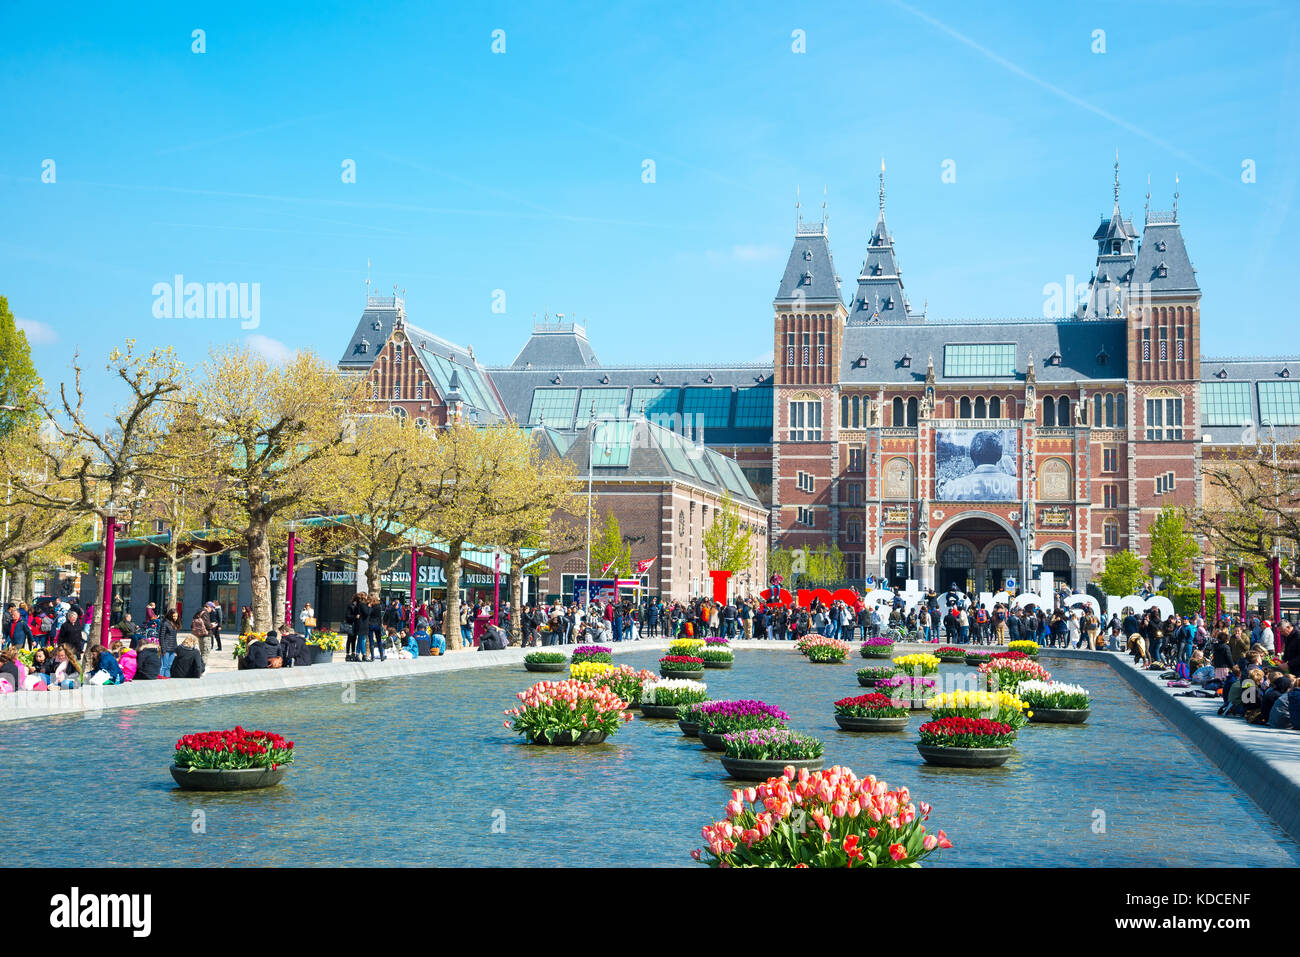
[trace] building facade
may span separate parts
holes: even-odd
[[[371,301],[340,365],[370,377],[373,395],[401,413],[445,422],[448,408],[470,409],[475,418],[580,432],[593,418],[646,416],[734,460],[770,515],[770,544],[790,549],[838,544],[850,578],[996,591],[1047,572],[1080,588],[1119,550],[1146,552],[1150,524],[1165,505],[1192,506],[1202,501],[1202,451],[1252,442],[1261,428],[1285,440],[1300,430],[1300,359],[1203,359],[1200,352],[1201,290],[1180,230],[1177,193],[1168,212],[1145,208],[1141,231],[1121,212],[1117,164],[1112,213],[1095,229],[1096,261],[1084,298],[1048,319],[935,321],[911,306],[886,218],[883,172],[879,210],[850,299],[845,300],[826,224],[799,221],[773,304],[773,363],[765,366],[704,360],[687,368],[646,362],[602,367],[581,325],[543,323],[508,367],[479,367],[471,348],[458,347],[404,324],[399,300],[382,316]],[[394,351],[419,357],[421,369],[397,381]],[[369,335],[380,352],[371,362],[356,347]],[[470,400],[452,379],[473,378],[476,397]],[[396,333],[381,338],[384,320]]]

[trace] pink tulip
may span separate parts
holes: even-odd
[[[902,845],[896,843],[890,845],[889,850],[890,856],[896,861],[901,861],[907,857],[907,853]]]
[[[923,846],[926,851],[933,851],[938,845],[938,839],[933,835],[926,835],[923,841]]]

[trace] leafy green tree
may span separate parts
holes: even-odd
[[[5,406],[0,411],[0,435],[6,435],[20,425],[33,423],[36,417],[42,382],[32,361],[29,344],[25,333],[16,327],[16,321],[5,297],[0,296],[0,406]]]
[[[778,547],[769,550],[768,563],[769,576],[774,575],[780,575],[783,583],[782,587],[788,587],[794,571],[794,555],[792,550]]]
[[[1123,597],[1136,594],[1144,582],[1144,573],[1140,557],[1129,549],[1107,557],[1104,570],[1095,580],[1105,594],[1116,597]]]
[[[1172,595],[1191,585],[1193,578],[1193,563],[1201,550],[1190,530],[1184,510],[1175,506],[1165,506],[1149,528],[1148,571],[1153,579],[1158,578],[1162,581],[1159,590],[1166,595]]]
[[[591,543],[591,565],[588,572],[591,577],[611,578],[626,577],[631,571],[631,558],[630,547],[623,540],[619,523],[615,515],[608,513],[602,531]]]
[[[729,493],[724,492],[720,505],[715,509],[713,519],[703,535],[703,542],[709,570],[723,570],[736,573],[748,567],[752,559],[752,546],[750,536]]]

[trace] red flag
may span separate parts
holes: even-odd
[[[638,561],[636,565],[636,572],[638,575],[645,574],[657,559],[658,558],[650,558],[652,559]]]
[[[615,563],[613,560],[604,565],[601,570],[602,575]]]

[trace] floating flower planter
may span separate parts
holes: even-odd
[[[890,638],[879,637],[866,639],[860,646],[860,655],[864,658],[889,658],[893,655],[894,641]]]
[[[572,664],[578,664],[586,662],[612,663],[612,649],[605,646],[591,645],[577,646],[572,653],[570,660]]]
[[[965,662],[966,656],[965,649],[955,646],[943,646],[935,650],[934,654],[941,662],[954,663],[960,664]]]
[[[504,725],[522,735],[529,743],[546,745],[593,744],[603,741],[633,717],[626,701],[607,688],[596,687],[586,682],[572,678],[564,681],[542,681],[517,694],[522,706],[505,711],[507,718]]]
[[[730,669],[734,662],[734,654],[725,644],[719,645],[712,644],[712,642],[722,639],[709,639],[710,644],[694,654],[701,658],[706,669]]]
[[[702,658],[686,655],[669,655],[659,659],[660,673],[662,677],[673,679],[694,679],[700,677],[704,670],[704,662]]]
[[[799,770],[788,761],[779,771],[754,787],[733,790],[723,818],[701,829],[707,847],[694,850],[691,858],[714,867],[816,867],[841,869],[847,867],[914,867],[935,851],[953,846],[942,830],[930,834],[926,825],[932,807],[923,802],[916,803],[907,789],[891,790],[874,776],[859,780],[850,769],[836,766],[824,771]]]
[[[857,673],[858,683],[864,687],[874,687],[878,681],[882,681],[892,677],[896,674],[896,669],[891,666],[884,667],[870,667],[859,669]]]
[[[824,765],[822,741],[782,728],[762,728],[724,734],[722,738],[724,747],[721,759],[723,766],[733,779],[747,781],[762,781],[784,773],[784,768],[788,766],[809,771],[818,770]]]
[[[1080,686],[1056,682],[1049,682],[1031,679],[1020,682],[1017,692],[1031,709],[1030,721],[1037,723],[1081,724],[1086,722],[1090,714],[1090,693]]]
[[[959,717],[946,717],[919,726],[920,740],[917,745],[918,750],[927,763],[939,766],[967,768],[988,768],[1001,766],[1014,752],[1015,731],[1009,725],[988,719]]]
[[[997,690],[1015,692],[1021,682],[1032,680],[1049,682],[1052,676],[1044,668],[1028,658],[1019,658],[1013,659],[996,656],[979,667],[979,672],[990,690]]]
[[[898,705],[914,710],[923,710],[927,707],[926,702],[933,695],[937,679],[907,675],[894,675],[893,677],[877,680],[875,687],[877,691],[887,695]]]
[[[661,679],[644,682],[642,686],[641,711],[645,717],[660,719],[677,719],[680,707],[701,703],[707,699],[707,685],[702,681]]]
[[[780,709],[761,701],[747,699],[732,701],[710,701],[692,707],[698,723],[698,733],[702,743],[711,750],[723,751],[722,735],[731,733],[782,728],[790,716]]]
[[[992,653],[988,652],[967,652],[964,656],[964,663],[969,666],[977,667],[992,659]]]
[[[701,744],[707,749],[711,751],[720,752],[724,750],[723,734],[712,732],[707,732],[701,729],[698,734]]]
[[[1026,640],[1016,640],[1008,643],[1007,647],[1008,651],[1021,653],[1031,657],[1036,657],[1040,651],[1040,647],[1037,642]]]
[[[843,662],[847,657],[851,649],[850,643],[840,640],[817,635],[808,635],[798,640],[796,645],[801,654],[805,655],[814,664],[837,664]]]
[[[607,669],[588,680],[595,686],[609,689],[632,706],[639,705],[644,685],[656,681],[657,677],[649,671],[636,669],[626,665],[593,665]]]
[[[565,670],[567,666],[567,658],[563,653],[555,652],[534,652],[525,656],[524,663],[526,670],[533,672],[559,673]]]
[[[835,702],[835,720],[842,730],[859,732],[891,732],[905,729],[909,720],[909,708],[896,702],[887,695],[876,693],[845,698]]]
[[[255,789],[273,786],[282,780],[294,758],[294,743],[275,733],[262,731],[248,731],[238,726],[234,729],[186,735],[177,741],[170,773],[181,788],[189,790],[222,791]]]
[[[925,676],[937,674],[940,664],[940,659],[934,655],[925,653],[914,653],[893,658],[893,664],[898,670],[900,674],[919,674]]]
[[[976,719],[985,718],[1007,725],[1013,733],[1024,727],[1029,721],[1027,704],[1017,695],[1007,692],[967,691],[956,691],[937,695],[928,699],[926,704],[932,713],[932,720],[937,721],[951,717]]]

